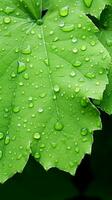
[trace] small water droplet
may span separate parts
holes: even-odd
[[[16,113],[18,113],[20,110],[21,109],[17,106],[13,108],[13,112]]]
[[[6,146],[8,143],[9,145],[10,139],[9,135],[6,135],[5,142]]]
[[[63,130],[63,124],[61,122],[57,121],[54,127],[56,131],[60,131]]]
[[[86,136],[88,133],[88,129],[86,128],[82,128],[81,130],[81,134],[82,136]]]
[[[38,111],[40,113],[42,113],[44,111],[43,108],[39,108]]]
[[[11,22],[11,18],[9,17],[4,17],[4,19],[3,19],[5,24],[9,24]]]
[[[87,107],[88,105],[88,99],[84,97],[84,98],[81,99],[81,106],[83,107]]]
[[[58,85],[55,85],[54,88],[54,90],[56,93],[60,91],[60,89]]]
[[[38,159],[40,158],[40,155],[37,151],[34,155],[35,158]]]
[[[40,133],[36,132],[38,133],[35,133],[33,137],[35,138],[33,139],[39,140],[41,136],[40,137]]]

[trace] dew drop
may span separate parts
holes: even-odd
[[[9,17],[4,17],[4,22],[5,24],[9,24],[11,22],[11,18]]]
[[[26,69],[26,64],[24,62],[18,61],[18,64],[17,73],[21,73],[25,71]]]
[[[2,158],[3,154],[3,153],[0,149],[0,160]]]
[[[88,105],[88,99],[84,97],[84,98],[81,99],[81,106],[83,107],[87,107]]]
[[[88,133],[88,129],[86,128],[82,128],[81,130],[81,134],[82,136],[86,136]]]
[[[28,48],[23,49],[22,52],[24,54],[31,54],[31,48],[29,44],[27,47]]]
[[[40,155],[37,151],[34,155],[35,158],[38,159],[40,158]]]
[[[60,29],[65,32],[70,32],[74,30],[74,24],[69,24],[64,26]]]
[[[38,111],[40,113],[42,113],[44,111],[43,108],[39,108]]]
[[[76,61],[73,65],[75,67],[80,67],[82,63],[80,61]]]
[[[13,112],[16,113],[18,113],[20,110],[21,109],[17,106],[13,108]]]
[[[71,77],[75,77],[76,75],[76,74],[73,70],[70,74]]]
[[[40,137],[40,133],[36,132],[38,133],[35,133],[33,137],[35,138],[33,139],[39,140],[41,136]]]
[[[10,137],[7,135],[5,139],[5,143],[6,145],[9,144],[10,140]]]
[[[69,14],[69,7],[67,6],[63,7],[62,7],[59,12],[60,16],[65,17]]]
[[[63,124],[61,122],[57,121],[54,127],[56,131],[60,131],[63,130]]]
[[[54,88],[54,92],[56,92],[56,93],[60,91],[60,89],[58,85],[55,85]]]

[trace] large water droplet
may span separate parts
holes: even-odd
[[[27,47],[22,50],[22,53],[25,54],[31,54],[31,48],[29,44]]]
[[[73,31],[75,27],[74,28],[74,24],[68,24],[64,26],[60,29],[65,32],[69,32]]]
[[[65,17],[69,14],[69,7],[67,6],[63,7],[62,7],[59,12],[60,16]]]
[[[20,73],[24,72],[26,69],[26,64],[24,62],[18,61],[18,65],[17,72]]]

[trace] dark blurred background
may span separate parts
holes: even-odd
[[[112,200],[112,141],[112,127],[111,125],[112,121],[112,117],[102,113],[103,131],[95,132],[94,137],[94,141],[93,148],[91,156],[86,155],[81,164],[78,168],[75,176],[74,177],[68,174],[57,169],[52,169],[47,172],[43,169],[41,165],[38,164],[31,156],[22,174],[17,174],[12,178],[2,185],[0,185],[0,198],[4,200],[8,199],[15,200],[23,199],[32,200],[91,200]]]

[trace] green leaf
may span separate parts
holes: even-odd
[[[71,3],[71,6],[83,11],[84,13],[89,14],[98,18],[100,18],[100,15],[102,11],[105,7],[107,5],[112,5],[112,1],[110,0],[96,0],[98,1],[94,0],[71,0],[73,1],[66,0],[66,4],[70,5]],[[48,0],[45,2],[49,2],[50,5],[54,5],[53,6],[55,10],[55,7],[60,7],[64,5],[64,2],[62,0],[58,1],[60,0],[56,1],[58,0]]]
[[[30,153],[47,169],[53,167],[57,167],[60,169],[74,174],[85,153],[90,153],[93,140],[92,132],[97,129],[101,128],[99,113],[88,98],[101,99],[105,88],[108,82],[107,75],[107,71],[110,58],[109,54],[99,41],[95,35],[98,30],[95,26],[79,7],[74,7],[73,4],[66,0],[64,0],[60,6],[56,7],[55,4],[51,4],[46,15],[41,19],[35,15],[36,11],[32,10],[33,0],[30,7],[30,1],[25,5],[26,1],[10,0],[0,1],[0,42],[1,46],[0,59],[0,111],[1,115],[0,126],[0,181],[3,182],[17,172],[21,172],[27,161]]]
[[[98,37],[99,39],[108,51],[111,57],[112,57],[112,7],[107,7],[104,11],[101,16],[101,19],[100,20],[104,28],[105,29],[102,29],[98,35]],[[100,105],[102,109],[106,112],[110,114],[112,114],[112,80],[111,82],[112,78],[112,63],[110,63],[110,68],[108,76],[109,78],[109,83],[104,94],[103,100],[101,101],[101,105]]]

